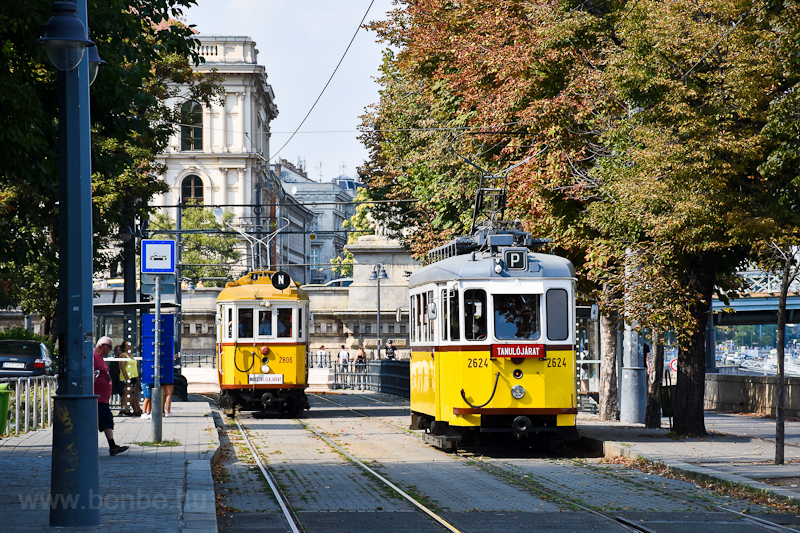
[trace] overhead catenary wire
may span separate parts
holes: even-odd
[[[358,33],[362,27],[367,16],[375,1],[371,0],[369,5],[363,16],[346,49],[339,61],[330,77],[312,106],[295,131],[283,145],[270,159],[271,160],[278,156],[283,149],[289,144],[311,114],[335,75],[351,47]]]

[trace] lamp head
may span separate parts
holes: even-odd
[[[86,48],[94,46],[93,42],[87,38],[86,28],[77,15],[77,6],[74,2],[60,1],[54,3],[52,7],[54,14],[47,22],[44,36],[36,42],[44,46],[48,56],[59,71],[71,71],[81,62]]]
[[[93,84],[97,76],[100,67],[106,65],[108,63],[100,58],[97,50],[97,46],[90,46],[87,52],[88,56],[89,68],[89,85]]]

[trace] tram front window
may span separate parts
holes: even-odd
[[[505,340],[526,339],[534,340],[540,338],[539,309],[539,295],[494,295],[493,299],[494,305],[494,322],[495,336],[499,339]]]
[[[284,338],[292,337],[292,309],[278,309],[277,336]]]
[[[238,338],[253,338],[253,309],[238,309]]]
[[[487,332],[485,311],[486,307],[486,295],[484,290],[480,289],[472,289],[464,291],[465,323],[465,336],[466,340],[485,340]]]
[[[258,331],[259,335],[268,336],[272,335],[272,310],[260,310],[259,313],[259,326]]]

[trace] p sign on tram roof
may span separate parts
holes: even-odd
[[[141,242],[142,257],[141,268],[142,273],[158,274],[175,273],[175,242],[171,240],[156,240],[148,239]]]

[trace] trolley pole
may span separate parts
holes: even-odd
[[[158,443],[162,442],[162,421],[161,400],[162,394],[160,382],[161,374],[161,334],[162,330],[161,325],[161,276],[155,276],[155,310],[154,333],[155,337],[154,346],[154,382],[152,390],[152,429],[151,433],[153,442]]]

